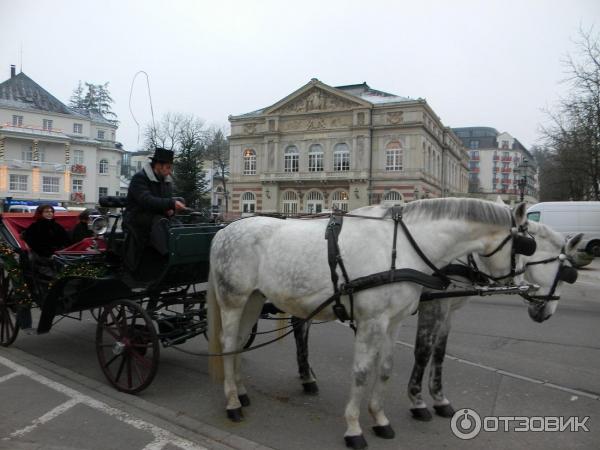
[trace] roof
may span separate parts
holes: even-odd
[[[72,111],[80,115],[85,117],[94,122],[115,127],[116,126],[113,122],[106,118],[101,114],[99,112],[76,108],[71,108],[71,112]]]
[[[70,115],[79,115],[75,113],[59,100],[53,96],[22,72],[1,83],[0,84],[0,106],[24,109],[38,110]]]
[[[371,88],[366,82],[358,84],[347,85],[332,87],[330,88],[334,90],[339,90],[347,94],[376,105],[401,102],[414,101],[408,97],[404,97]],[[273,106],[272,104],[271,106],[263,108],[247,113],[236,115],[236,118],[246,118],[261,116],[267,110]],[[319,81],[314,79],[311,81]]]

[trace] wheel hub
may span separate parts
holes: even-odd
[[[112,351],[114,355],[118,355],[122,354],[125,349],[126,345],[125,343],[118,341],[113,345]]]

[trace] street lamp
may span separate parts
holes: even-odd
[[[524,201],[525,190],[527,185],[527,179],[528,159],[524,158],[522,163],[519,169],[519,173],[521,174],[521,178],[518,181],[518,185],[520,193],[520,202]]]

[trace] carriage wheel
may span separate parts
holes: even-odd
[[[157,372],[160,353],[160,349],[158,337],[150,316],[139,304],[128,300],[120,300],[102,308],[97,327],[96,338],[96,347],[98,359],[102,370],[109,381],[117,390],[128,393],[137,393],[149,386]]]
[[[14,298],[12,285],[8,276],[5,270],[1,268],[0,273],[0,345],[6,347],[10,346],[16,339],[18,334],[19,329],[16,318],[17,305]]]

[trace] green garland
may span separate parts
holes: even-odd
[[[4,242],[0,242],[0,257],[2,260],[4,271],[12,283],[14,299],[17,305],[28,306],[32,306],[32,299],[28,285],[25,280],[24,280],[17,253],[10,246]]]
[[[99,278],[106,276],[108,272],[108,268],[104,265],[97,264],[86,260],[65,266],[63,270],[57,275],[57,279],[59,279],[71,276],[72,277]]]

